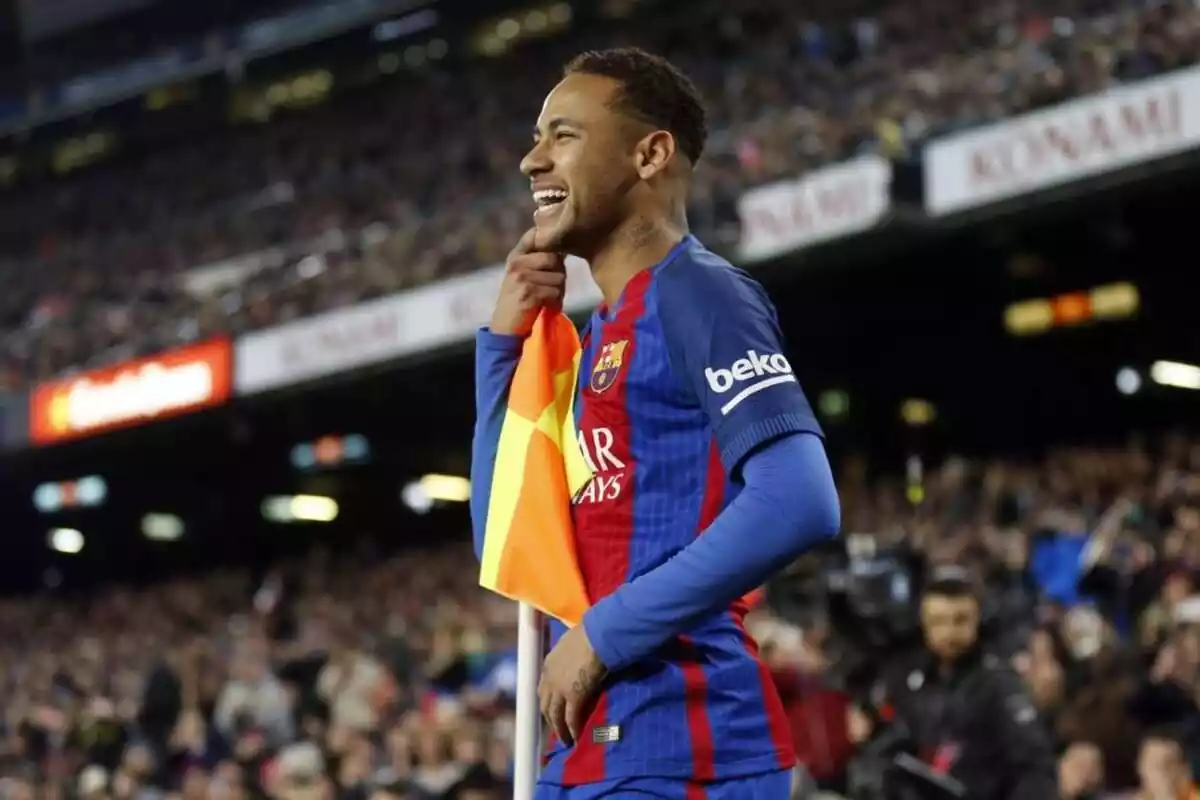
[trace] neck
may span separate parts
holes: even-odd
[[[616,303],[628,282],[639,273],[661,262],[675,245],[688,233],[686,220],[654,219],[634,215],[617,227],[602,246],[588,258],[591,274],[602,294],[605,302],[610,307]]]
[[[944,678],[952,677],[964,662],[971,658],[973,654],[973,646],[950,659],[938,658],[938,668],[940,675]]]

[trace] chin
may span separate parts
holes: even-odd
[[[552,225],[546,226],[538,225],[537,230],[536,244],[539,250],[550,252],[559,252],[562,240],[562,232],[558,225]]]
[[[569,225],[565,225],[561,219],[548,225],[538,225],[538,248],[548,252],[569,253],[571,245],[574,239],[573,230]]]

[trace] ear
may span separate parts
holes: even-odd
[[[643,180],[647,180],[665,171],[675,157],[676,149],[676,144],[672,134],[663,130],[657,130],[643,137],[638,143],[635,149],[635,162],[639,177]]]

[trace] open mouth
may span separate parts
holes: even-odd
[[[568,192],[563,189],[544,189],[533,192],[533,196],[536,206],[535,215],[543,213],[551,212],[560,208],[567,198]]]

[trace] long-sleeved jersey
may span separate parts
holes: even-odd
[[[611,671],[574,747],[552,742],[541,780],[569,786],[644,774],[706,782],[790,767],[794,761],[787,720],[768,671],[742,624],[746,609],[739,599],[765,576],[745,574],[757,548],[776,551],[781,563],[755,562],[755,570],[777,568],[813,542],[782,541],[768,530],[723,532],[720,549],[688,548],[719,521],[743,488],[742,470],[750,456],[796,434],[809,439],[827,474],[819,426],[782,349],[776,313],[758,283],[688,236],[659,264],[633,277],[614,306],[597,308],[582,333],[583,355],[575,403],[580,446],[595,477],[574,499],[572,512],[579,565],[593,607],[583,621],[595,650]],[[477,419],[472,476],[476,546],[482,547],[488,493],[506,395],[520,350],[520,340],[482,330],[477,337]],[[833,509],[833,520],[819,524],[822,539],[836,534],[836,501],[831,479],[823,480],[814,504]],[[551,623],[552,642],[564,632],[562,625]],[[795,492],[806,492],[803,475],[796,475]]]

